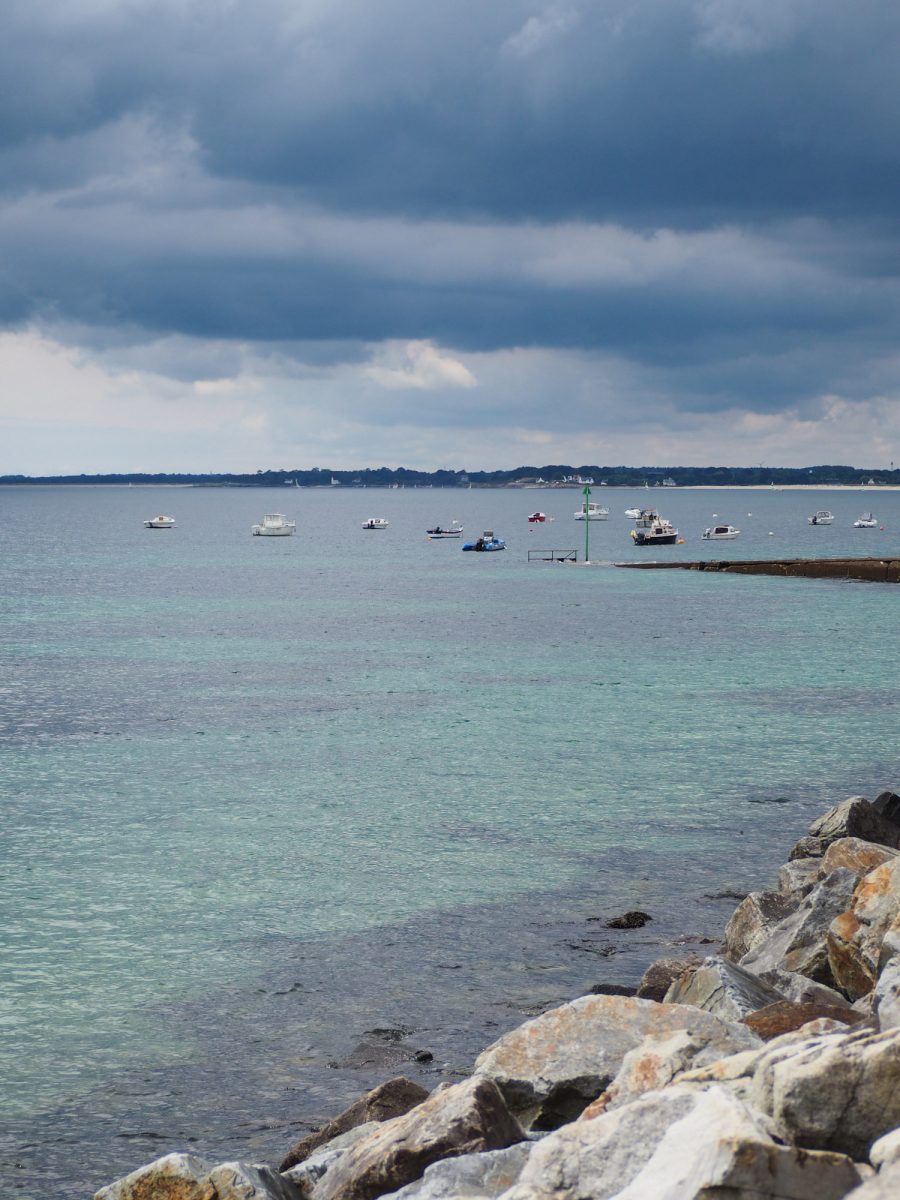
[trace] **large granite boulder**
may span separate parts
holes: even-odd
[[[551,1010],[509,1032],[482,1053],[475,1063],[476,1076],[494,1079],[510,1107],[526,1127],[548,1130],[573,1119],[612,1082],[627,1052],[642,1043],[647,1036],[685,1030],[693,1032],[722,1028],[717,1018],[694,1007],[674,1004],[661,1004],[637,998],[588,995]]]
[[[878,979],[873,996],[873,1011],[881,1031],[900,1028],[900,957],[893,957],[887,962]]]
[[[819,872],[821,864],[821,858],[805,857],[799,857],[788,861],[779,870],[777,881],[779,891],[795,897],[799,899],[808,894],[819,880]]]
[[[728,959],[737,962],[771,933],[772,929],[793,912],[799,904],[800,897],[784,892],[763,891],[750,893],[737,907],[727,923],[721,953]]]
[[[845,911],[834,918],[828,931],[827,946],[831,969],[838,985],[852,1000],[863,996],[874,987],[883,953],[883,945],[892,925],[900,915],[900,856],[872,870],[857,886]]]
[[[305,1136],[294,1143],[278,1167],[280,1171],[288,1170],[308,1157],[313,1151],[356,1126],[373,1121],[384,1121],[404,1114],[427,1098],[429,1092],[419,1084],[402,1076],[391,1079],[371,1090],[320,1129]]]
[[[766,938],[741,959],[740,966],[758,975],[776,969],[797,973],[829,986],[834,985],[827,944],[828,931],[833,919],[848,908],[857,882],[855,874],[847,869],[837,869],[819,882],[792,913],[777,925]]]
[[[887,846],[865,841],[856,837],[847,837],[838,840],[830,844],[822,858],[819,870],[819,878],[824,878],[834,870],[841,868],[852,871],[859,880],[876,868],[899,857],[900,851]]]
[[[691,1005],[729,1021],[739,1021],[750,1013],[784,999],[782,995],[756,975],[740,966],[721,957],[709,957],[690,975],[684,975],[672,985],[666,997],[666,1003]]]
[[[96,1192],[94,1200],[187,1200],[216,1200],[216,1189],[209,1179],[211,1164],[193,1155],[181,1153],[172,1153],[140,1168]]]
[[[888,805],[877,807],[861,796],[849,798],[836,806],[823,816],[812,823],[809,829],[809,836],[821,840],[825,847],[842,838],[856,838],[894,848],[900,847],[900,822],[888,815],[892,811]]]
[[[255,1166],[239,1162],[226,1162],[216,1166],[209,1172],[208,1181],[214,1187],[216,1200],[304,1200],[303,1194],[290,1179],[277,1173],[265,1166]],[[167,1193],[156,1193],[152,1200],[168,1200]]]
[[[631,1102],[647,1092],[665,1087],[680,1074],[743,1051],[757,1048],[760,1044],[760,1038],[744,1024],[720,1021],[701,1030],[680,1030],[672,1034],[649,1037],[625,1055],[621,1066],[609,1088],[587,1107],[579,1119],[590,1119]]]
[[[814,1021],[824,1019],[855,1027],[866,1019],[862,1013],[855,1011],[846,1004],[836,1005],[811,1002],[799,1003],[783,999],[744,1017],[743,1023],[762,1040],[767,1042],[786,1033],[799,1029]]]
[[[719,1196],[763,1200],[797,1199],[838,1200],[860,1181],[860,1173],[849,1159],[837,1154],[811,1154],[775,1144],[765,1119],[725,1089],[713,1087],[704,1092],[676,1086],[648,1093],[630,1104],[596,1118],[567,1125],[535,1145],[517,1184],[504,1196],[505,1200],[698,1200]]]
[[[408,1113],[383,1123],[376,1131],[350,1148],[316,1185],[315,1200],[369,1200],[397,1190],[420,1178],[429,1165],[446,1158],[508,1147],[525,1139],[525,1134],[508,1109],[499,1090],[491,1080],[480,1077],[453,1086],[441,1087]]]
[[[881,1170],[857,1188],[847,1194],[846,1200],[896,1200],[900,1193],[900,1163],[892,1163]]]
[[[472,1154],[440,1161],[427,1168],[422,1178],[389,1195],[389,1200],[457,1200],[460,1196],[471,1200],[493,1200],[515,1184],[530,1154],[532,1144],[524,1142],[503,1150]]]
[[[821,1004],[839,1007],[850,1007],[851,1003],[843,994],[832,988],[812,980],[806,976],[776,968],[761,972],[759,977],[779,992],[788,1000],[798,1004]]]

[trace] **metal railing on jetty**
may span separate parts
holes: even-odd
[[[545,550],[529,549],[527,553],[528,555],[528,562],[534,561],[557,562],[577,562],[577,550]]]

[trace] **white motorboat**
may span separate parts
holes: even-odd
[[[865,513],[854,522],[854,528],[877,528],[878,522],[872,513]]]
[[[606,520],[609,515],[609,509],[595,501],[584,501],[580,510],[574,513],[575,520],[587,520],[591,521],[600,520]]]
[[[170,529],[175,527],[175,521],[173,517],[165,515],[159,515],[143,522],[145,527],[151,529]]]
[[[669,520],[661,516],[653,509],[643,509],[630,535],[636,545],[654,545],[675,544],[678,539],[678,531]]]
[[[252,526],[252,534],[256,536],[290,536],[295,532],[296,522],[288,521],[284,515],[280,513],[265,514],[263,521]]]
[[[633,508],[626,509],[624,514],[627,518],[636,520],[640,518],[641,514],[641,509],[638,507],[631,507]]]
[[[380,517],[372,517],[363,522],[362,527],[365,530],[372,530],[385,529],[388,527],[389,523],[387,519]]]
[[[438,524],[433,528],[427,530],[426,533],[429,539],[459,538],[463,531],[463,527],[455,518],[448,527],[443,527]]]
[[[701,536],[703,540],[728,540],[736,538],[741,531],[731,525],[727,524],[707,528]]]
[[[831,525],[834,521],[834,516],[829,510],[819,510],[812,516],[808,518],[808,523],[812,525]]]

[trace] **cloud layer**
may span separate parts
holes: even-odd
[[[428,5],[405,0],[12,0],[0,17],[0,274],[0,472],[249,469],[280,463],[455,465],[498,467],[529,461],[788,463],[846,460],[874,467],[895,457],[898,388],[897,165],[900,79],[895,68],[900,10],[883,0],[534,0],[458,0]],[[162,408],[170,415],[168,438],[151,436]]]

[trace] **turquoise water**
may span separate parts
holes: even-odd
[[[364,1073],[334,1067],[371,1028],[400,1026],[436,1053],[429,1080],[466,1068],[479,1048],[532,1007],[576,995],[595,981],[629,982],[680,933],[718,934],[732,904],[720,892],[763,885],[814,814],[852,792],[871,794],[898,783],[895,744],[900,693],[893,656],[898,589],[836,582],[561,567],[527,562],[529,548],[584,548],[576,492],[0,488],[0,780],[5,824],[0,863],[2,1006],[2,1163],[16,1195],[76,1197],[169,1148],[273,1158],[292,1140],[290,1129],[369,1085]],[[686,540],[648,553],[680,559],[900,552],[900,494],[677,491],[651,494]],[[591,560],[640,559],[621,512],[646,494],[613,489],[610,521],[589,526]],[[458,541],[427,542],[424,528],[458,518],[472,534],[490,526],[508,540],[505,554],[463,555]],[[589,920],[638,905],[655,915],[648,933],[612,936]],[[252,539],[249,526],[274,507],[299,521],[294,539]],[[743,529],[736,543],[699,542],[714,513]],[[175,531],[145,531],[141,521],[161,510],[176,515]],[[823,506],[837,513],[834,527],[809,528],[805,516]],[[872,507],[885,529],[854,531],[851,521]],[[537,506],[555,519],[535,530],[524,519]],[[388,531],[362,532],[362,520],[386,515]]]

